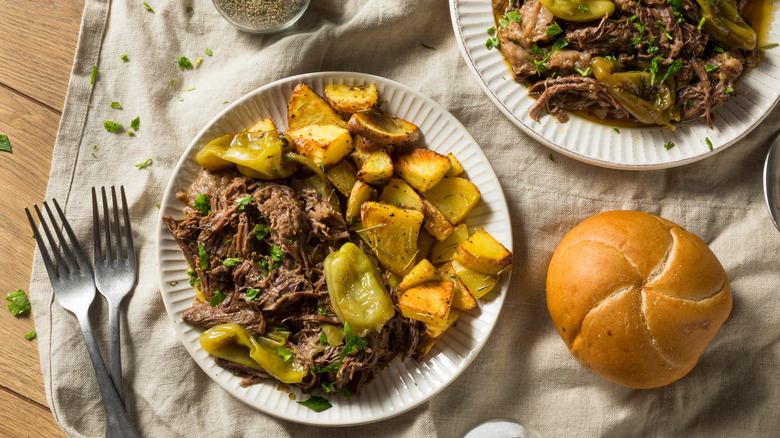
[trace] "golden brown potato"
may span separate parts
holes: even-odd
[[[450,176],[452,177],[457,176],[464,172],[464,168],[460,162],[452,153],[447,153],[447,157],[450,161],[451,165],[451,169],[447,172],[446,176]]]
[[[451,307],[453,292],[453,282],[432,281],[406,290],[399,300],[398,305],[403,316],[430,324],[437,327],[446,327]]]
[[[325,173],[330,182],[345,196],[349,196],[354,185],[357,180],[356,176],[357,172],[354,167],[346,160],[342,160],[337,163],[325,169]]]
[[[311,160],[318,165],[328,166],[337,163],[353,150],[353,143],[351,134],[345,129],[335,125],[311,125],[289,130],[287,133],[292,139],[299,154]]]
[[[479,299],[494,289],[499,280],[499,276],[480,273],[469,269],[465,267],[458,262],[453,260],[451,263],[458,277],[462,282],[466,289],[474,298]]]
[[[453,227],[447,220],[440,211],[433,206],[430,202],[423,200],[424,207],[423,211],[425,218],[424,226],[427,231],[439,241],[442,241],[451,235],[453,231]]]
[[[349,195],[347,203],[346,219],[348,224],[353,224],[360,218],[361,212],[361,206],[366,202],[376,197],[376,190],[362,181],[356,180]]]
[[[351,152],[350,156],[357,169],[361,168],[371,153],[369,152],[364,152],[357,148],[356,148]]]
[[[438,267],[438,271],[439,275],[443,281],[452,281],[454,284],[452,307],[456,309],[461,310],[469,310],[475,308],[477,305],[476,299],[472,296],[457,275],[450,261]]]
[[[394,145],[392,144],[412,143],[417,141],[420,135],[419,127],[405,120],[384,113],[376,109],[358,112],[352,115],[347,125],[347,129],[355,135],[359,135],[374,142]]]
[[[392,177],[382,191],[379,197],[379,201],[400,207],[411,208],[419,211],[423,211],[423,204],[422,199],[413,188],[406,183],[403,179]]]
[[[412,270],[405,276],[404,276],[399,286],[399,291],[404,291],[412,287],[428,282],[441,280],[436,269],[427,259],[424,259],[412,268]]]
[[[511,267],[512,263],[512,254],[506,248],[483,229],[480,229],[467,240],[459,245],[452,259],[458,261],[464,266],[472,270],[485,274],[498,275]]]
[[[447,319],[444,324],[435,324],[425,323],[426,332],[432,339],[438,340],[444,332],[455,324],[459,318],[460,312],[454,308],[451,308]]]
[[[335,110],[352,113],[373,108],[378,103],[378,94],[375,84],[369,85],[329,85],[325,87],[324,94],[327,101]]]
[[[479,202],[481,195],[479,190],[476,185],[465,179],[458,177],[444,177],[440,182],[421,195],[443,213],[449,222],[454,225],[458,224],[475,205]]]
[[[416,259],[417,253],[417,242],[420,230],[424,217],[422,213],[416,210],[400,208],[395,206],[370,201],[363,203],[361,210],[361,220],[372,247],[381,264],[391,271],[401,275],[406,274]]]
[[[428,257],[432,263],[437,264],[448,262],[457,249],[458,246],[469,238],[467,225],[464,223],[458,225],[453,228],[453,232],[444,240],[435,243],[431,249]]]
[[[422,260],[427,258],[434,244],[438,241],[433,237],[423,228],[420,232],[418,239],[418,255],[415,261],[418,263]]]
[[[362,168],[357,172],[357,177],[367,183],[380,185],[385,184],[389,181],[393,173],[393,163],[389,154],[383,150],[379,150],[370,154],[364,162]]]
[[[357,135],[356,135],[354,139],[356,149],[364,153],[368,153],[369,154],[376,151],[381,150],[388,151],[386,152],[391,153],[393,148],[391,145],[381,144],[367,139],[367,138]]]
[[[256,132],[275,131],[277,130],[276,126],[271,119],[266,119],[260,122],[259,122],[248,129],[248,132]]]
[[[398,156],[395,161],[396,172],[415,189],[421,192],[424,192],[436,185],[442,180],[451,167],[450,160],[446,157],[434,151],[425,149],[414,149],[411,152]]]
[[[332,108],[312,89],[308,85],[302,84],[298,84],[293,91],[287,106],[288,128],[293,129],[306,126],[324,124],[332,124],[343,128],[348,125],[341,116]]]

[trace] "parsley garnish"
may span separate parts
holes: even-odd
[[[669,66],[665,74],[661,77],[660,81],[661,83],[665,82],[668,77],[676,73],[681,70],[683,66],[683,62],[679,60],[674,60]]]
[[[261,266],[263,273],[264,276],[268,276],[268,264],[267,260],[263,258],[258,262],[259,266]]]
[[[12,146],[11,144],[8,136],[4,134],[0,134],[0,151],[11,152],[12,154]]]
[[[547,36],[548,35],[557,35],[563,32],[563,30],[556,21],[551,24],[546,31]]]
[[[201,242],[198,242],[198,249],[201,267],[201,271],[204,271],[210,267],[209,255],[205,249],[205,248]]]
[[[346,356],[362,349],[367,345],[367,341],[361,338],[350,329],[348,322],[344,322],[345,340],[345,345],[343,349],[340,354],[340,360],[343,360]]]
[[[125,62],[129,61],[128,60],[128,55],[126,54],[124,54],[120,56],[120,59]]]
[[[431,50],[436,50],[436,48],[423,43],[420,43],[420,45],[424,48]]]
[[[727,95],[733,94],[736,91],[731,87],[729,87],[724,93]]]
[[[271,252],[270,256],[271,260],[275,262],[276,263],[280,263],[284,262],[284,254],[281,250],[280,248],[275,245],[272,244]]]
[[[553,162],[555,161],[554,157],[552,153],[550,153],[548,159],[549,157],[549,160]]]
[[[675,143],[671,141],[667,142],[669,143],[664,144],[665,149],[669,150],[675,146]]]
[[[584,71],[576,67],[575,66],[575,70],[579,73],[582,75],[580,76],[586,77],[589,75],[591,68],[592,67],[587,67]]]
[[[338,372],[342,362],[339,360],[324,367],[313,366],[309,369],[314,373],[321,373]]]
[[[293,354],[292,350],[285,348],[281,347],[277,347],[277,354],[282,357],[285,362],[289,362],[292,360]]]
[[[326,335],[324,334],[326,333],[320,333],[319,338],[320,343],[324,345],[328,345],[328,340]]]
[[[193,8],[190,6],[189,6],[186,8],[186,12],[189,13],[193,12]]]
[[[146,161],[139,163],[135,164],[135,167],[140,168],[145,168],[149,166],[152,162],[152,158],[148,158]]]
[[[190,278],[189,279],[189,283],[192,287],[197,280],[198,280],[198,276],[195,270],[191,268],[189,269],[188,269],[187,273]]]
[[[177,58],[178,67],[181,69],[191,69],[193,66],[189,59],[187,57],[181,56]]]
[[[262,289],[251,288],[246,291],[245,296],[245,301],[256,299],[258,294],[262,292]]]
[[[763,50],[771,49],[776,47],[780,44],[776,43],[770,43],[760,46],[759,48]]]
[[[207,194],[200,194],[195,197],[193,207],[201,211],[205,216],[211,212],[210,207],[210,202]]]
[[[119,102],[115,101],[110,104],[111,107],[117,109],[122,109],[122,105]]]
[[[568,45],[565,35],[561,35],[552,45],[549,52],[545,53],[543,49],[534,44],[531,48],[532,52],[540,56],[545,56],[541,61],[526,57],[527,59],[535,64],[536,70],[538,75],[542,75],[546,70],[544,63],[552,56],[552,54]]]
[[[169,87],[173,87],[173,86],[175,82],[175,78],[173,78],[169,84]]]
[[[139,116],[132,120],[130,125],[133,130],[138,130],[140,126],[140,116]]]
[[[261,224],[256,224],[255,229],[255,234],[258,240],[261,240],[267,236],[270,232],[270,228],[266,227]]]
[[[588,5],[584,4],[579,4],[577,8],[583,13],[586,13],[590,12],[590,9]]]
[[[253,197],[250,195],[240,199],[235,200],[239,203],[238,211],[243,211],[249,203],[253,201]]]
[[[94,83],[98,73],[98,69],[97,66],[93,66],[90,79],[90,85],[94,85]]]
[[[24,337],[26,340],[30,340],[34,339],[37,335],[37,333],[35,329],[32,330],[32,331],[24,335]]]
[[[706,18],[704,17],[702,17],[697,26],[697,30],[701,30],[703,26],[706,21]]]
[[[712,46],[712,50],[717,53],[724,53],[726,48],[726,46],[725,46],[713,41],[711,41]]]
[[[178,96],[177,99],[181,102],[185,101],[184,100],[184,98],[180,96]]]
[[[197,88],[193,86],[193,87],[188,88],[184,91],[191,92],[189,91],[193,91]]]
[[[146,10],[152,13],[156,13],[155,12],[152,8],[148,3],[144,1],[143,4]]]
[[[324,316],[327,315],[327,311],[324,309],[320,307],[316,307],[318,308],[315,310],[319,311],[317,312]]]
[[[317,396],[313,396],[305,401],[298,401],[297,403],[307,407],[317,412],[321,412],[326,410],[332,407],[331,403],[326,399],[322,397]]]
[[[226,258],[221,264],[227,267],[233,267],[236,263],[240,263],[242,259],[238,258]]]
[[[615,127],[615,128],[612,129],[617,133],[620,134],[620,130],[619,129]]]
[[[122,124],[120,123],[114,122],[108,120],[104,122],[104,128],[108,131],[113,133],[118,131],[122,128]]]
[[[718,69],[719,66],[716,65],[706,64],[705,68],[708,73],[713,71],[717,69]]]
[[[8,309],[12,315],[17,316],[30,310],[31,306],[27,296],[23,290],[20,289],[15,292],[10,293],[6,295],[6,299],[8,302]]]
[[[705,137],[705,142],[707,145],[709,149],[709,150],[713,150],[713,145],[711,141],[708,137]]]
[[[520,15],[519,11],[516,10],[506,13],[503,18],[498,20],[499,25],[503,28],[507,28],[511,22],[516,22],[514,23],[522,24],[522,18]]]
[[[220,290],[216,290],[209,303],[211,307],[215,307],[224,301],[225,297]]]
[[[492,37],[487,39],[486,44],[486,48],[489,50],[496,48],[500,46],[500,40],[496,37]]]
[[[275,327],[274,330],[275,331],[279,332],[280,331],[287,331],[287,328],[285,327]]]

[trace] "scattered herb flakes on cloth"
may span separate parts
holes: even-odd
[[[148,3],[144,1],[143,4],[145,9],[150,12],[152,13],[156,13],[155,12],[152,8]]]
[[[118,131],[122,128],[122,124],[120,123],[114,122],[108,120],[104,122],[104,128],[108,131],[114,133]]]
[[[8,302],[8,309],[12,315],[17,316],[30,310],[31,306],[27,296],[23,290],[20,289],[14,292],[7,294],[6,299]]]
[[[179,68],[182,69],[192,69],[193,67],[192,63],[191,62],[187,57],[183,56],[179,56],[178,58],[177,56],[177,63]]]
[[[137,131],[139,129],[140,125],[140,116],[139,116],[132,120],[130,125],[132,129]]]

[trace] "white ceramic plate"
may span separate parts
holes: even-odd
[[[727,104],[714,110],[714,122],[712,127],[700,120],[679,125],[675,132],[660,127],[620,128],[618,134],[612,127],[572,115],[567,123],[559,123],[550,115],[544,113],[538,122],[531,119],[528,113],[537,101],[528,96],[526,87],[513,81],[509,68],[498,49],[487,50],[485,44],[488,37],[486,30],[495,24],[490,0],[450,0],[451,15],[454,31],[466,63],[487,95],[510,120],[532,137],[556,151],[578,160],[605,167],[628,169],[653,169],[679,166],[708,157],[735,143],[759,124],[777,103],[780,96],[780,48],[768,50],[760,66],[748,72],[739,82],[736,91],[747,93],[729,100]],[[780,42],[780,30],[769,25],[769,31],[760,41]],[[780,10],[773,12],[773,23],[779,22]],[[714,150],[709,149],[704,138],[710,139]],[[664,145],[671,141],[676,144],[667,150]]]
[[[483,152],[469,133],[453,116],[429,98],[399,83],[379,77],[356,73],[325,72],[294,76],[264,86],[244,96],[212,119],[187,148],[175,169],[163,197],[160,216],[182,217],[184,205],[175,196],[178,190],[189,187],[196,177],[199,167],[195,160],[196,152],[210,140],[225,133],[240,131],[264,118],[271,118],[280,129],[286,130],[286,103],[295,85],[303,81],[321,94],[326,84],[376,84],[380,97],[387,101],[382,108],[389,113],[419,125],[425,146],[444,154],[451,152],[463,163],[468,178],[478,186],[482,194],[482,200],[465,219],[471,227],[483,227],[511,251],[512,245],[511,224],[507,206],[499,181]],[[376,379],[364,387],[361,395],[347,399],[333,396],[327,397],[333,405],[332,409],[317,413],[291,400],[287,393],[278,390],[278,382],[263,383],[247,387],[239,387],[240,378],[216,365],[215,360],[198,345],[202,330],[183,323],[172,324],[183,344],[207,376],[240,400],[268,414],[295,422],[326,426],[357,425],[381,420],[403,413],[424,402],[453,381],[471,362],[485,343],[496,322],[508,289],[508,277],[498,287],[472,311],[462,312],[459,322],[442,337],[422,363],[411,359],[404,362],[396,361],[388,368],[379,372]],[[194,292],[188,285],[187,264],[176,242],[160,219],[157,232],[157,252],[161,293],[167,311],[172,319],[180,322],[182,314],[194,301]],[[297,393],[297,401],[308,398]]]

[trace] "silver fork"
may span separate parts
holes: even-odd
[[[55,231],[63,253],[61,254],[43,215],[37,205],[33,205],[35,209],[56,261],[56,267],[53,262],[28,208],[25,210],[50,279],[55,296],[60,305],[77,317],[88,352],[95,372],[105,411],[109,428],[113,437],[138,437],[103,362],[88,316],[89,308],[95,297],[94,274],[72,230],[56,200],[52,200],[63,226],[70,239],[70,246],[56,225],[56,221],[47,203],[43,203]]]
[[[101,245],[100,220],[96,190],[92,188],[93,225],[95,284],[99,292],[106,298],[109,306],[110,360],[110,374],[118,394],[124,404],[124,398],[121,365],[120,322],[120,309],[122,300],[134,287],[136,280],[136,263],[130,222],[126,198],[123,186],[120,186],[122,204],[125,240],[123,245],[115,187],[111,186],[113,212],[114,246],[111,239],[108,205],[105,186],[101,188],[103,217],[104,246]],[[125,250],[123,255],[123,246]]]

